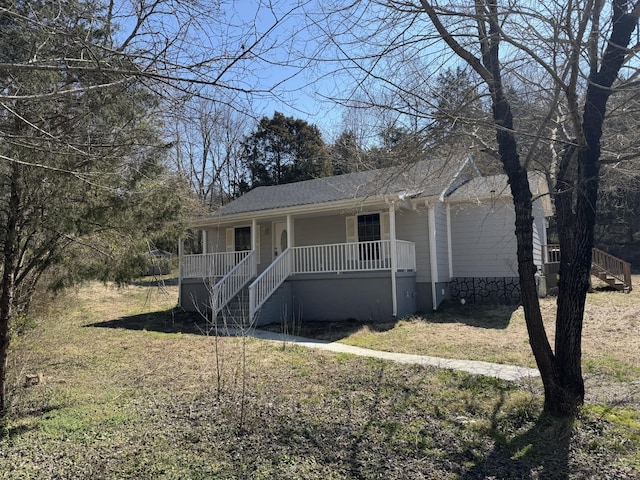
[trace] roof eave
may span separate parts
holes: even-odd
[[[259,220],[290,215],[299,215],[346,209],[352,210],[387,202],[388,195],[386,196],[367,197],[313,204],[253,211],[227,215],[214,215],[198,220],[193,221],[188,225],[192,228],[198,228],[230,224],[235,224],[255,219]]]

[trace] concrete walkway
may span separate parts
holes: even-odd
[[[276,333],[258,329],[249,330],[249,336],[263,340],[293,343],[300,346],[333,352],[383,359],[400,363],[423,365],[462,371],[474,374],[488,376],[510,381],[517,381],[525,378],[538,377],[539,373],[537,369],[479,361],[448,359],[422,355],[387,352],[352,346],[336,342],[332,342]],[[241,331],[237,329],[229,329],[229,335],[240,335]]]

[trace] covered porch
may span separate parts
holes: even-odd
[[[354,302],[365,302],[368,291],[381,297],[377,302],[384,305],[383,310],[393,317],[415,311],[415,307],[405,305],[407,301],[415,303],[416,248],[414,242],[396,239],[394,207],[387,210],[364,214],[368,217],[362,221],[357,215],[293,216],[270,218],[252,218],[248,228],[240,222],[218,225],[215,231],[203,229],[203,253],[186,255],[180,250],[180,305],[187,310],[208,310],[217,315],[238,295],[246,297],[246,321],[252,322],[259,317],[271,316],[273,321],[277,321],[278,311],[284,308],[295,309],[303,303],[307,305],[307,311],[314,305],[335,301],[346,294]],[[348,241],[330,243],[308,244],[315,239],[340,237]],[[363,228],[368,228],[375,240],[363,240]],[[234,238],[240,234],[249,236],[238,243]],[[295,296],[297,306],[287,300]],[[244,243],[248,248],[236,250]],[[273,315],[262,315],[270,310]]]

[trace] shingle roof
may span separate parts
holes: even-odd
[[[496,198],[511,196],[511,191],[508,183],[508,179],[505,174],[482,177],[478,176],[471,179],[454,190],[448,197],[453,200],[469,200],[484,199],[493,196]],[[547,193],[546,180],[542,174],[530,171],[529,176],[530,188],[534,195]]]
[[[451,183],[454,177],[461,167],[464,161],[425,160],[409,166],[400,166],[328,177],[274,186],[257,187],[221,208],[213,215],[214,217],[316,204],[322,204],[346,200],[357,200],[375,197],[381,198],[387,195],[423,196],[439,196]]]

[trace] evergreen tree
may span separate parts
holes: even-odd
[[[275,112],[273,118],[263,117],[254,132],[244,140],[244,147],[243,158],[249,170],[251,179],[250,187],[254,188],[258,186],[283,184],[331,175],[333,171],[327,148],[316,125],[312,125],[303,120],[285,116],[281,113]]]
[[[122,281],[142,272],[149,242],[176,236],[180,203],[176,195],[179,186],[164,172],[161,126],[154,113],[159,101],[131,77],[83,67],[83,62],[99,65],[120,65],[125,70],[135,69],[128,59],[108,49],[110,27],[97,3],[81,1],[57,2],[23,0],[13,2],[9,9],[0,10],[0,23],[3,34],[0,38],[0,88],[2,94],[0,121],[0,248],[2,252],[2,277],[0,281],[0,414],[6,405],[4,388],[11,323],[15,313],[27,309],[34,292],[45,276],[53,286],[61,287],[86,278]],[[25,63],[37,68],[20,69]],[[59,62],[58,68],[45,68]]]

